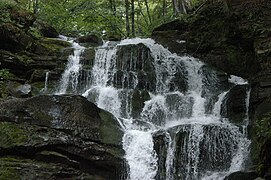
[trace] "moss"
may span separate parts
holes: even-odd
[[[20,179],[18,173],[18,171],[14,168],[10,167],[6,167],[4,164],[0,163],[0,180],[6,180],[10,179],[14,180],[18,180]]]
[[[269,142],[271,142],[271,112],[267,112],[260,120],[259,118],[256,122],[254,131],[252,135],[252,139],[251,156],[252,160],[257,164],[256,169],[260,175],[261,173],[262,175],[265,165],[265,154],[261,154],[264,153],[266,150],[266,144]]]
[[[0,146],[5,148],[22,145],[26,143],[28,139],[28,132],[24,130],[18,125],[14,123],[6,122],[0,122]]]
[[[38,40],[38,39],[42,38],[42,35],[38,29],[33,27],[30,27],[29,31],[28,29],[28,34],[30,34],[33,38]]]
[[[9,93],[7,87],[8,80],[13,77],[14,77],[14,75],[10,73],[8,69],[1,69],[0,72],[0,100],[1,98],[5,98],[7,97]]]
[[[59,54],[63,48],[69,47],[72,45],[68,42],[67,42],[55,39],[47,38],[45,38],[41,40],[38,45],[40,50],[38,51],[41,51],[37,53],[45,54],[49,55],[48,54],[54,55],[52,54]]]
[[[264,115],[262,119],[258,120],[256,123],[256,134],[257,138],[262,139],[271,139],[271,112],[269,112]]]
[[[16,56],[18,60],[22,63],[26,65],[31,63],[34,62],[32,58],[24,54],[22,55],[18,55]]]
[[[62,48],[69,47],[71,46],[71,42],[70,44],[69,42],[56,39],[52,38],[45,38],[41,41],[45,44],[51,45],[56,48]]]
[[[5,80],[8,80],[10,78],[11,74],[8,69],[1,69],[0,72],[0,81],[3,80],[1,81]]]
[[[2,98],[6,98],[7,97],[9,93],[7,87],[7,82],[3,81],[0,81],[0,100]]]

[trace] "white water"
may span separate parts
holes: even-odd
[[[123,139],[123,148],[126,153],[125,157],[128,162],[129,168],[128,179],[135,180],[148,180],[155,179],[159,169],[158,165],[159,157],[154,148],[154,141],[153,137],[156,132],[161,130],[165,132],[165,136],[168,142],[165,166],[166,173],[164,178],[169,180],[180,179],[194,180],[199,179],[209,180],[212,179],[222,179],[228,174],[235,171],[242,170],[248,151],[249,142],[246,137],[246,133],[240,132],[238,127],[228,122],[228,120],[221,117],[220,112],[222,107],[222,103],[229,90],[222,92],[216,97],[217,101],[213,104],[213,108],[210,114],[206,114],[206,104],[209,96],[203,96],[203,90],[205,87],[203,81],[204,74],[202,68],[205,64],[194,58],[186,56],[182,57],[172,53],[151,39],[141,39],[140,38],[123,40],[117,46],[107,43],[97,49],[95,57],[94,65],[91,72],[91,83],[84,86],[86,90],[82,95],[97,104],[97,106],[110,112],[118,118],[123,119],[122,127],[126,130]],[[124,65],[118,68],[118,50],[124,46],[137,44],[143,44],[148,48],[153,59],[152,63],[155,74],[155,90],[145,89],[150,96],[144,103],[144,105],[138,117],[140,121],[135,120],[133,113],[133,97],[134,89],[138,88],[139,80],[139,71],[144,71],[144,61],[140,70],[137,70],[137,59],[132,57],[125,57],[121,60],[129,61],[129,70],[124,69]],[[66,92],[70,85],[73,92],[77,92],[78,78],[81,69],[80,60],[80,55],[84,48],[74,43],[75,53],[70,58],[66,69],[62,77],[60,88],[57,93],[61,94]],[[202,168],[201,159],[201,150],[203,143],[207,153],[207,159],[216,166],[215,161],[211,158],[225,158],[225,167],[221,166],[220,170],[215,170],[206,167],[206,172],[201,172],[200,167]],[[175,83],[173,91],[170,87],[176,77],[179,78],[178,74],[181,70],[187,82],[187,89],[184,91],[179,90]],[[232,75],[228,82],[235,84],[248,84],[242,78]],[[115,84],[118,70],[123,71],[121,87],[116,88]],[[177,164],[177,157],[179,151],[186,156],[184,157],[185,165]],[[176,144],[178,132],[185,134],[182,146]],[[245,129],[249,119],[248,115],[249,101],[249,91],[246,99],[247,107],[247,117],[243,126]],[[125,86],[125,79],[130,82],[131,86]],[[176,172],[180,165],[182,172]],[[226,155],[229,150],[231,155]],[[216,81],[216,78],[209,81]]]
[[[74,54],[69,56],[68,63],[60,81],[60,84],[55,94],[64,94],[67,92],[68,88],[71,88],[73,93],[76,93],[77,91],[78,81],[79,73],[81,69],[80,58],[80,56],[84,50],[84,47],[80,46],[78,43],[70,41],[72,42],[72,46],[74,49]]]
[[[46,72],[45,79],[44,88],[42,88],[41,92],[43,93],[47,93],[46,92],[48,88],[48,82],[49,76],[49,72]]]

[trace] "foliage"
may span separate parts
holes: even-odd
[[[0,9],[8,9],[13,7],[16,6],[16,2],[12,0],[0,0]]]
[[[28,31],[29,34],[35,39],[40,39],[42,36],[40,32],[37,28],[31,27],[30,28]]]
[[[8,69],[1,69],[0,72],[0,81],[7,80],[9,79],[11,75]]]
[[[266,114],[265,115],[262,119],[261,119],[257,121],[256,126],[256,134],[259,139],[271,139],[271,112],[270,112]]]
[[[44,1],[38,1],[38,18],[42,20],[48,21],[50,25],[54,26],[60,33],[69,34],[72,32],[76,32],[76,34],[86,34],[90,33],[98,35],[121,37],[126,36],[126,28],[127,22],[124,20],[127,14],[129,17],[129,23],[132,24],[132,14],[134,14],[134,30],[136,36],[149,36],[154,28],[166,22],[171,21],[178,17],[180,14],[176,13],[172,0],[135,0],[133,1],[129,0],[128,11],[126,11],[126,7],[123,0],[71,0],[67,1],[59,0],[48,0]],[[202,0],[192,0],[188,1],[182,0],[177,0],[180,2],[182,1],[186,3],[187,10],[190,11],[201,4]],[[20,6],[34,12],[35,7],[31,4],[37,0],[20,0]],[[132,2],[134,2],[134,12],[132,9]]]
[[[251,156],[253,161],[257,163],[255,169],[260,175],[263,171],[264,167],[264,160],[262,156],[262,153],[265,148],[266,142],[271,141],[271,112],[264,114],[263,118],[259,119],[255,122],[255,128],[252,139],[253,143],[252,142],[251,152]]]

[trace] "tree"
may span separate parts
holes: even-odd
[[[183,13],[187,13],[187,9],[194,7],[196,3],[204,0],[125,0],[123,5],[123,0],[42,0],[19,0],[19,4],[27,9],[28,9],[36,14],[38,19],[46,21],[57,29],[61,33],[68,34],[74,31],[81,34],[93,33],[99,35],[105,30],[107,35],[117,35],[129,37],[142,36],[149,36],[151,33],[153,28],[163,23],[173,20]]]
[[[132,33],[132,37],[135,37],[135,7],[134,0],[131,0],[131,21]]]
[[[130,35],[130,30],[129,15],[129,0],[125,0],[125,8],[126,22],[126,29],[127,37],[131,36]]]

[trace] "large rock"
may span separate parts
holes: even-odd
[[[270,19],[271,5],[270,1],[266,1],[254,4],[254,1],[247,1],[240,6],[232,8],[230,12],[226,12],[221,1],[212,1],[212,3],[208,2],[201,7],[197,12],[187,16],[187,18],[181,18],[160,26],[153,30],[152,37],[159,43],[168,48],[172,51],[181,55],[187,53],[204,61],[230,74],[234,74],[246,78],[255,76],[266,64],[270,59],[270,35]],[[263,14],[260,18],[259,14]]]
[[[238,128],[232,129],[230,127],[212,124],[208,125],[203,125],[196,124],[192,125],[181,125],[168,129],[168,134],[161,132],[154,134],[154,148],[156,152],[159,156],[158,163],[161,173],[155,175],[163,180],[165,176],[166,162],[166,153],[170,145],[172,156],[174,156],[171,169],[168,170],[173,174],[173,179],[201,179],[207,172],[214,171],[222,171],[230,167],[232,159],[237,150],[237,146],[236,131],[238,131]],[[172,138],[172,143],[169,145],[170,139],[168,138]]]
[[[82,36],[77,39],[76,42],[77,42],[85,46],[99,46],[103,44],[103,43],[102,39],[97,36],[93,34],[89,34],[89,35]]]
[[[252,171],[253,172],[248,172],[239,171],[235,172],[231,174],[224,178],[224,180],[255,180],[258,176],[258,174],[257,173]]]
[[[17,97],[19,98],[23,98],[30,97],[31,95],[32,88],[30,84],[22,84],[14,82],[11,82],[11,80],[8,84],[8,90],[11,96]]]
[[[56,38],[60,35],[59,34],[55,28],[48,24],[44,22],[38,21],[36,21],[34,25],[34,27],[36,27],[44,37],[52,38]]]
[[[116,119],[109,113],[98,108],[93,104],[80,96],[65,95],[63,96],[49,96],[43,95],[27,99],[12,99],[1,102],[0,115],[0,146],[1,164],[7,164],[6,168],[9,173],[14,176],[21,173],[21,177],[29,177],[26,179],[38,179],[44,172],[46,176],[59,177],[66,177],[75,178],[79,177],[105,179],[121,179],[124,175],[122,167],[124,163],[123,157],[124,153],[121,147],[122,137],[123,133]],[[25,163],[25,168],[22,168],[22,163]],[[15,160],[9,159],[9,157],[15,158]],[[5,173],[0,173],[0,177]],[[33,166],[36,164],[40,166]]]
[[[11,23],[2,23],[4,24],[0,24],[0,30],[1,28],[0,35],[1,42],[0,47],[0,49],[3,49],[13,51],[24,50],[28,49],[33,45],[34,41],[34,39],[30,36],[27,34],[21,29],[15,25]]]
[[[221,113],[222,117],[230,118],[228,119],[233,123],[239,124],[243,122],[247,115],[247,105],[248,105],[246,101],[247,100],[248,90],[248,85],[237,85],[230,89],[230,90],[225,97],[222,103],[222,107]]]

